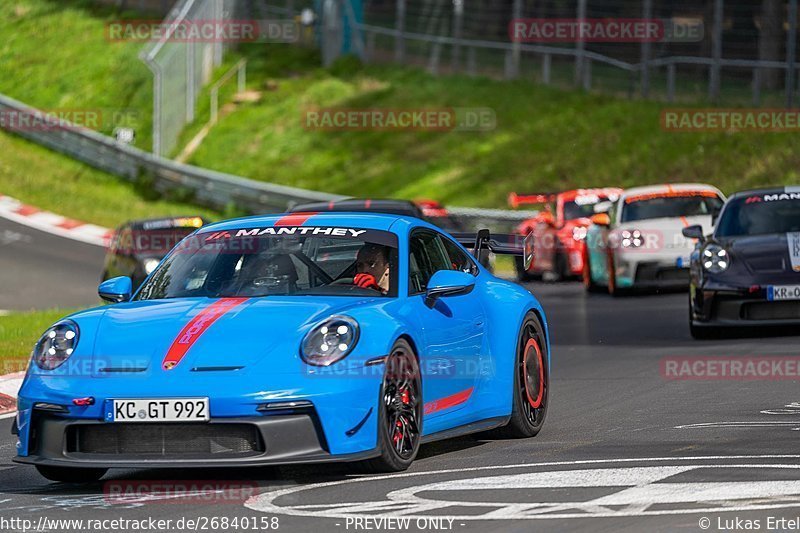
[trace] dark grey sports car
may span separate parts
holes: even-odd
[[[740,192],[729,198],[718,215],[712,235],[706,237],[701,226],[689,226],[683,230],[684,236],[699,239],[691,258],[690,307],[690,327],[692,336],[696,338],[715,337],[725,328],[748,326],[800,325],[800,186]]]

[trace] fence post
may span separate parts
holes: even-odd
[[[542,64],[542,73],[543,83],[549,85],[551,82],[551,64],[552,58],[551,54],[544,54]]]
[[[752,92],[753,90],[752,101],[753,106],[760,106],[761,100],[760,96],[761,84],[761,69],[757,67],[753,69]]]
[[[396,7],[396,29],[397,33],[395,39],[395,62],[400,63],[404,62],[405,48],[404,36],[405,24],[406,7],[405,0],[397,0]]]
[[[292,0],[287,0],[286,5],[286,11],[289,17],[292,18],[294,14],[294,1]]]
[[[710,69],[709,82],[709,99],[716,104],[719,100],[720,94],[721,59],[722,59],[722,35],[723,13],[723,6],[724,0],[714,0],[714,9],[712,33],[712,54],[713,62]]]
[[[370,31],[371,32],[367,32],[365,58],[365,62],[370,62],[373,58],[375,46],[375,33]]]
[[[191,40],[183,45],[186,55],[186,122],[188,123],[193,121],[195,117],[195,102],[196,96],[195,92],[196,88],[195,61],[194,57],[195,51],[195,44]]]
[[[237,78],[238,91],[241,95],[241,93],[245,92],[246,88],[246,76],[247,64],[245,60],[238,71]]]
[[[513,38],[512,43],[511,57],[510,74],[509,72],[511,78],[517,78],[520,73],[521,43]],[[514,0],[512,7],[512,21],[522,18],[522,0]]]
[[[453,72],[457,72],[460,66],[460,54],[461,46],[460,42],[462,34],[464,4],[464,0],[453,0],[454,17],[452,34],[455,41],[452,47],[451,67]]]
[[[475,76],[477,72],[476,57],[476,52],[475,47],[469,47],[467,53],[467,74],[470,76]]]
[[[583,66],[583,75],[582,86],[585,91],[591,90],[592,80],[592,72],[591,70],[592,66],[592,62],[590,58],[585,58]]]
[[[675,96],[675,87],[676,67],[675,63],[669,63],[667,67],[667,99],[670,103],[674,102]]]
[[[576,42],[575,69],[575,84],[578,85],[583,81],[583,63],[585,44],[580,33]],[[586,19],[587,0],[578,0],[577,9],[577,21],[579,25]]]
[[[793,108],[795,75],[796,47],[798,5],[796,0],[790,0],[788,13],[789,25],[787,34],[786,53],[786,59],[787,65],[785,85],[786,95],[786,108]]]
[[[439,60],[441,48],[441,44],[438,40],[433,43],[430,58],[429,57],[428,69],[429,73],[433,75],[437,75],[439,71]]]
[[[649,75],[649,63],[651,45],[648,39],[643,39],[641,43],[641,94],[646,99],[649,95],[650,82]],[[652,0],[643,0],[642,14],[642,18],[649,22],[652,17]]]

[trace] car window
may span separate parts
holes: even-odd
[[[429,231],[418,231],[411,234],[409,245],[410,249],[409,264],[409,294],[418,294],[426,291],[428,282],[434,273],[440,270],[453,270],[452,266],[441,240],[437,234]]]
[[[457,270],[469,273],[476,276],[478,271],[475,264],[464,251],[449,239],[441,237],[441,241],[448,256],[449,262],[452,270]]]
[[[650,219],[665,218],[672,218],[684,216],[693,216],[710,215],[723,204],[722,200],[713,193],[687,191],[679,194],[651,195],[640,197],[627,198],[621,214],[621,222],[627,222]]]
[[[333,296],[378,296],[397,297],[397,236],[386,231],[349,228],[283,226],[279,228],[268,226],[198,233],[183,240],[157,268],[136,296],[137,300],[202,297]],[[373,257],[374,272],[358,272],[358,257]],[[360,274],[369,274],[373,283],[356,283]]]

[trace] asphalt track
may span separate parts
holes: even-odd
[[[60,237],[0,218],[0,310],[20,310],[61,308],[66,309],[90,306],[99,302],[96,291],[101,275],[104,251],[102,247]]]
[[[577,283],[529,285],[546,307],[553,337],[551,406],[543,431],[534,439],[513,441],[466,437],[424,446],[410,471],[399,475],[369,477],[354,475],[341,465],[227,470],[111,471],[98,485],[78,486],[48,483],[30,467],[11,464],[15,440],[9,433],[11,419],[0,420],[0,530],[15,530],[11,518],[32,520],[31,527],[49,527],[39,519],[171,519],[170,531],[213,529],[212,517],[250,518],[249,528],[217,525],[216,530],[266,530],[260,518],[276,519],[281,531],[675,531],[729,530],[757,519],[761,529],[780,527],[778,520],[800,517],[800,396],[796,381],[776,379],[747,381],[666,379],[661,373],[665,358],[767,356],[780,358],[797,357],[798,337],[782,335],[700,342],[690,339],[686,323],[686,293],[619,298],[586,294]],[[7,264],[18,269],[14,290],[23,295],[26,283],[36,291],[22,307],[52,293],[51,285],[35,283],[36,276],[73,281],[76,288],[91,287],[91,301],[99,270],[97,250],[83,250],[65,258],[55,254],[80,245],[49,249],[49,236],[31,234],[35,241],[11,243],[12,257],[2,248],[3,288],[7,287]],[[200,494],[192,504],[161,499],[155,494],[121,502],[108,496],[108,482],[132,479],[167,483],[177,480],[258,481],[258,495],[247,502],[220,494]],[[83,528],[49,524],[51,531],[131,531],[130,527],[99,529],[84,523]],[[0,220],[0,231],[23,231]],[[175,522],[180,519],[201,519],[194,527]],[[784,529],[800,529],[800,523],[786,523]],[[380,522],[389,517],[409,520]],[[14,308],[14,298],[3,303]],[[32,258],[22,255],[33,248]],[[82,303],[80,294],[72,302]]]

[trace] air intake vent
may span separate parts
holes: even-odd
[[[74,425],[68,428],[67,439],[67,452],[116,455],[136,455],[152,457],[186,457],[190,455],[222,457],[223,456],[237,456],[264,453],[264,447],[256,426],[248,424],[135,424]]]

